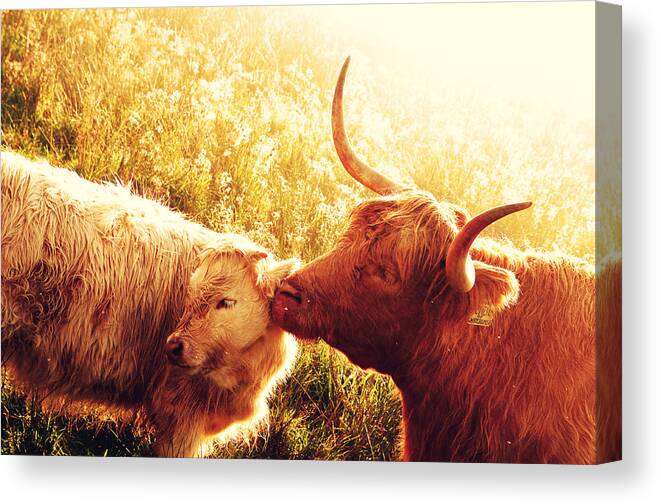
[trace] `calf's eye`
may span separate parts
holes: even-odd
[[[234,307],[236,303],[236,300],[228,298],[224,298],[217,302],[216,309],[228,309]]]

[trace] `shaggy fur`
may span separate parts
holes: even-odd
[[[294,262],[278,263],[246,238],[215,233],[187,220],[159,203],[132,195],[128,190],[112,185],[103,186],[82,179],[73,172],[30,161],[14,153],[2,151],[2,358],[16,380],[38,397],[75,402],[74,411],[89,402],[116,411],[139,412],[156,430],[155,454],[162,456],[189,456],[198,453],[203,442],[233,424],[257,418],[264,413],[266,397],[293,359],[295,342],[269,321],[269,300],[280,280],[293,270]],[[197,362],[181,367],[167,365],[165,340],[175,330],[198,348]],[[229,297],[236,301],[233,306],[217,305],[217,300]]]
[[[619,375],[613,375],[611,368],[620,367],[619,323],[613,319],[610,332],[603,332],[609,351],[601,375],[606,378],[597,396],[597,368],[595,321],[595,274],[590,264],[569,256],[522,250],[479,237],[470,250],[476,270],[476,285],[467,293],[457,293],[448,286],[444,268],[447,249],[457,232],[467,221],[466,212],[450,204],[438,202],[428,193],[409,191],[364,202],[355,209],[348,229],[332,251],[309,264],[291,276],[277,294],[273,309],[274,320],[301,338],[321,338],[347,355],[354,364],[393,376],[403,399],[404,460],[420,461],[461,461],[584,464],[619,459]],[[619,311],[619,291],[614,290],[602,299],[602,313]],[[469,325],[468,318],[485,308],[494,314],[490,326]],[[610,266],[605,285],[619,284],[619,266]],[[597,411],[597,397],[603,406],[602,415]]]

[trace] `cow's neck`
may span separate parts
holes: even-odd
[[[452,401],[443,385],[445,381],[444,376],[445,363],[441,353],[432,347],[433,335],[425,335],[418,339],[421,343],[419,351],[410,356],[409,362],[401,367],[404,372],[391,375],[400,391],[402,400],[403,434],[404,443],[402,456],[404,460],[415,461],[448,461],[452,459],[451,447],[455,429],[450,423],[450,419],[457,413],[455,404],[453,413]]]
[[[477,349],[451,342],[438,341],[438,335],[428,334],[420,339],[428,345],[415,354],[415,361],[401,368],[407,369],[407,374],[393,376],[402,396],[404,427],[404,459],[416,461],[468,461],[489,459],[488,444],[481,431],[484,410],[480,404],[489,402],[480,377],[476,377],[474,381],[467,377],[465,365]],[[456,327],[453,331],[460,332],[462,328]]]
[[[428,391],[436,397],[426,401],[415,392],[411,393],[407,390],[401,389],[403,422],[402,423],[404,444],[402,456],[403,460],[412,461],[449,461],[452,457],[450,448],[451,444],[451,431],[445,423],[448,413],[448,402],[446,397],[441,393],[437,395],[435,390]]]
[[[402,395],[404,424],[404,459],[409,460],[462,461],[481,460],[488,457],[486,440],[481,439],[481,402],[491,402],[479,377],[475,381],[465,375],[465,364],[481,358],[480,352],[498,350],[484,348],[485,338],[496,342],[500,331],[505,332],[507,324],[485,328],[467,325],[468,315],[452,322],[442,320],[443,314],[439,313],[438,318],[430,317],[426,326],[418,328],[417,335],[410,339],[418,343],[399,368],[403,373],[394,373],[393,377]],[[513,260],[489,261],[493,264],[513,271],[522,283],[527,283],[529,274],[524,261],[517,257]]]

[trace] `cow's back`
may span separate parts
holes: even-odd
[[[621,257],[607,257],[603,263],[598,264],[597,271],[596,316],[597,346],[597,456],[598,462],[621,460],[622,456],[621,438],[622,434],[622,295]]]
[[[130,405],[140,400],[164,366],[162,342],[181,313],[184,293],[199,248],[215,234],[157,203],[132,195],[125,188],[91,183],[66,170],[54,168],[43,162],[37,164],[11,152],[2,152],[2,241],[3,353],[18,379],[31,386],[38,384],[45,392],[66,393],[72,396]]]
[[[483,327],[460,322],[441,335],[450,350],[443,357],[442,389],[449,399],[446,431],[453,460],[477,460],[498,462],[591,463],[595,462],[595,366],[594,294],[595,290],[594,270],[588,263],[562,255],[530,253],[519,255],[517,259],[507,258],[509,267],[515,272],[520,285],[518,303],[494,315],[490,325]]]
[[[594,463],[596,438],[595,423],[596,394],[595,373],[596,364],[595,303],[595,282],[593,265],[581,260],[560,254],[532,254],[527,257],[528,268],[518,276],[521,286],[519,302],[512,308],[510,336],[518,338],[521,344],[515,347],[521,352],[520,384],[524,389],[518,399],[517,429],[525,434],[530,441],[532,453],[541,461],[560,463]]]

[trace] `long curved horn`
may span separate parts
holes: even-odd
[[[451,243],[446,258],[446,274],[450,285],[457,291],[463,293],[470,291],[475,284],[475,269],[469,253],[470,247],[481,231],[494,222],[510,214],[529,208],[533,202],[524,202],[499,206],[488,210],[478,215],[465,224]]]
[[[343,109],[343,91],[345,79],[350,59],[348,56],[341,70],[336,86],[332,107],[332,132],[334,144],[338,155],[344,167],[351,176],[363,185],[379,194],[384,195],[390,194],[402,191],[404,187],[366,165],[355,154],[351,148],[344,128]]]

